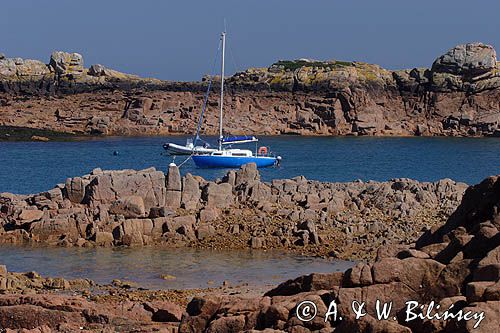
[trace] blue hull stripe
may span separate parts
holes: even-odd
[[[254,162],[258,168],[273,166],[275,164],[276,158],[272,157],[245,157],[223,156],[199,155],[193,155],[192,158],[197,167],[204,168],[238,168],[245,164]]]

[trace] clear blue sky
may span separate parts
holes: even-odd
[[[233,58],[228,54],[228,73],[251,67],[267,66],[279,59],[294,59],[304,57],[319,59],[356,60],[379,64],[390,69],[410,68],[420,66],[430,66],[435,58],[456,44],[480,40],[500,49],[500,0],[424,0],[416,1],[394,0],[263,0],[257,1],[221,0],[184,0],[180,1],[154,0],[5,0],[0,6],[0,51],[8,56],[39,59],[47,62],[53,49],[83,53],[86,66],[97,63],[125,72],[171,80],[197,80],[210,71],[224,19],[228,22],[228,42]]]

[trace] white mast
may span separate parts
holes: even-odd
[[[221,36],[222,42],[222,51],[221,72],[221,78],[220,99],[220,105],[219,126],[219,150],[223,149],[222,148],[223,132],[223,109],[224,87],[224,78],[225,56],[225,41],[226,33],[222,32]]]

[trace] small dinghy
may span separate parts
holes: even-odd
[[[212,152],[216,151],[216,149],[211,147],[207,144],[200,146],[194,146],[193,139],[187,139],[186,145],[181,145],[174,143],[165,143],[163,146],[164,149],[172,155],[190,155],[194,153],[204,154],[208,154]]]

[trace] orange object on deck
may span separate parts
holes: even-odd
[[[268,151],[267,147],[263,146],[258,149],[258,154],[261,155],[267,155]]]

